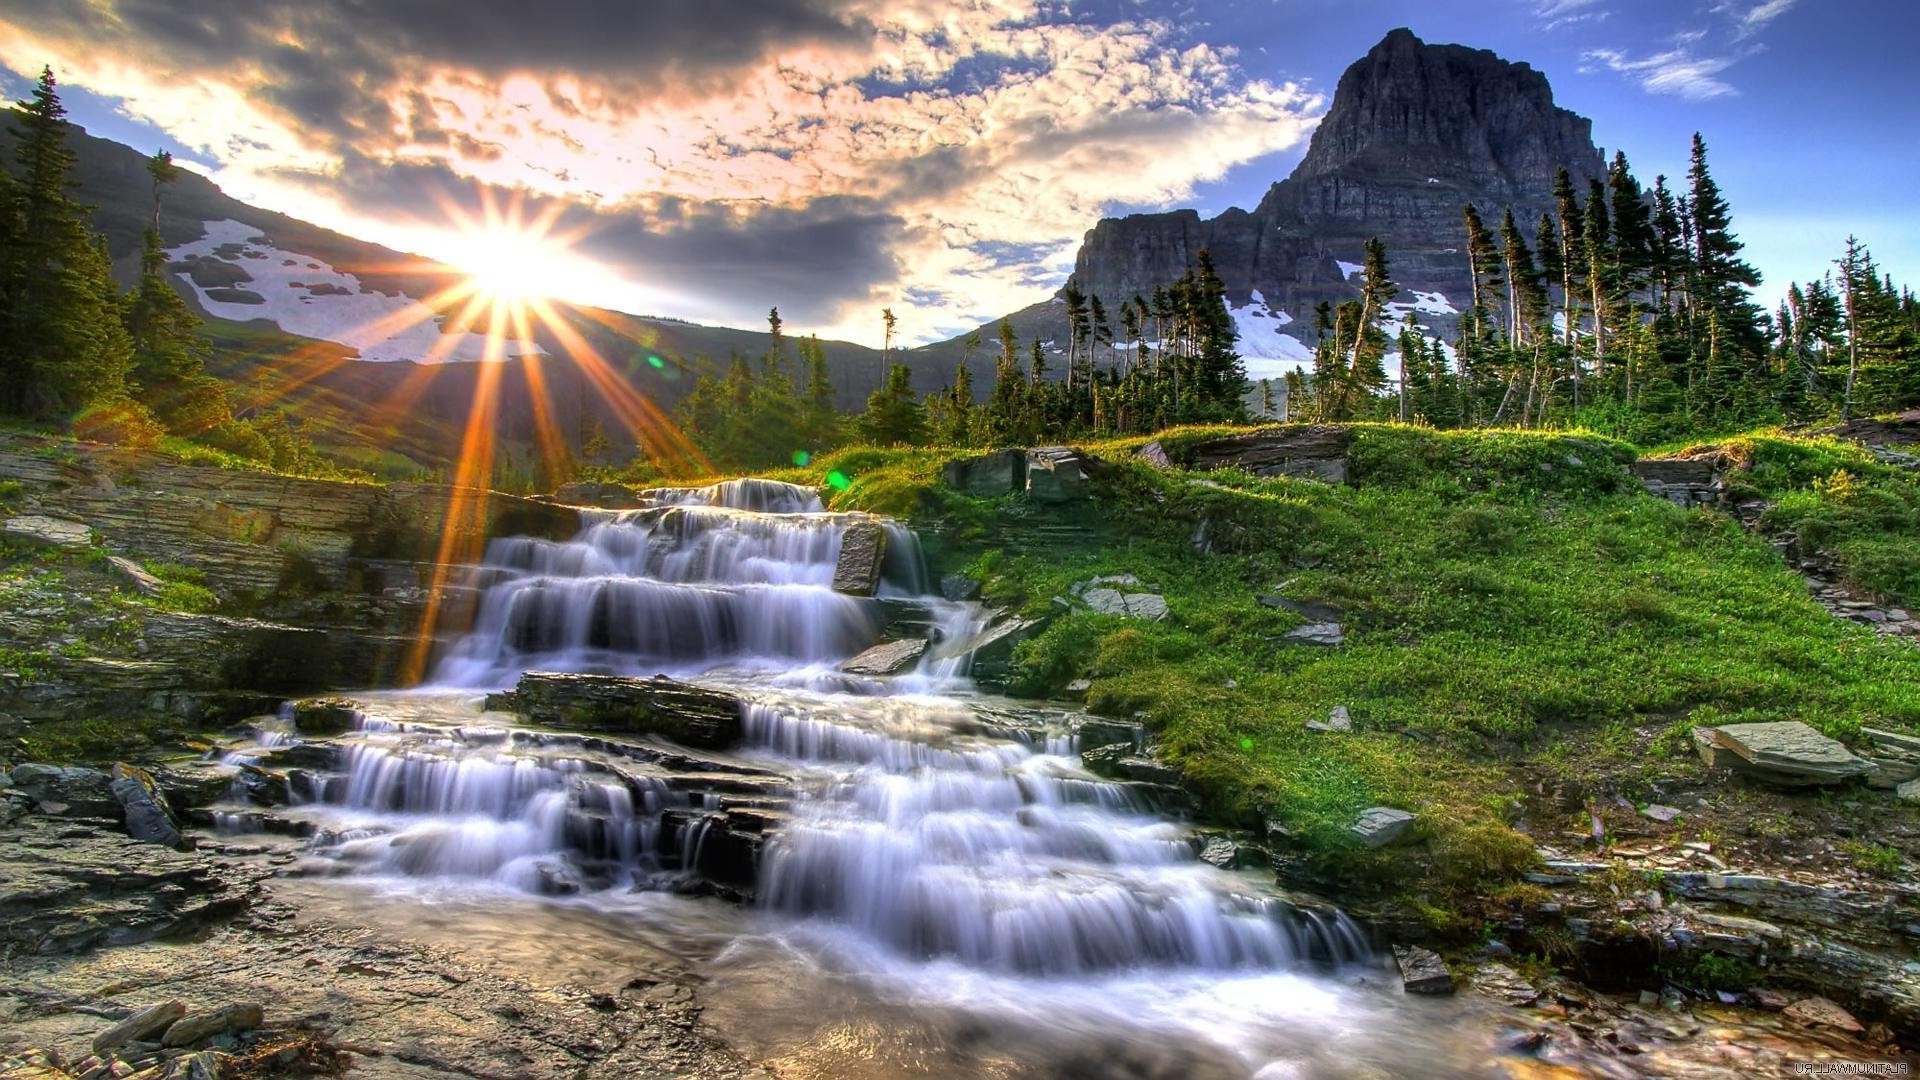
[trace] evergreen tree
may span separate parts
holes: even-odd
[[[862,441],[876,445],[918,444],[925,438],[926,430],[922,407],[911,389],[911,371],[905,364],[895,364],[890,368],[885,383],[869,397],[865,411],[858,420]]]
[[[225,386],[204,373],[204,360],[210,347],[200,330],[200,320],[167,279],[165,255],[158,227],[163,190],[180,172],[164,150],[149,159],[147,166],[153,182],[153,223],[144,231],[139,280],[124,307],[124,322],[132,349],[131,381],[140,398],[171,433],[190,436],[203,434],[232,421]]]

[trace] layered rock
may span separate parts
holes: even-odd
[[[560,728],[658,735],[689,746],[722,749],[738,741],[742,730],[741,702],[732,695],[661,676],[642,678],[530,671],[521,677],[512,693],[493,696],[488,707],[519,713],[535,724]]]

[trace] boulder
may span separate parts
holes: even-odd
[[[991,497],[1025,490],[1027,483],[1027,455],[1019,450],[1002,450],[976,456],[949,461],[943,466],[942,477],[947,486],[976,496]]]
[[[878,522],[859,522],[847,528],[843,534],[831,586],[837,592],[855,596],[873,596],[883,577],[888,535],[886,531]]]
[[[186,1014],[186,1006],[180,1000],[172,1000],[141,1009],[96,1036],[90,1045],[94,1053],[104,1055],[133,1042],[153,1042]]]
[[[1079,719],[1073,727],[1079,749],[1083,753],[1101,747],[1118,744],[1132,748],[1138,742],[1138,729],[1135,724],[1089,716]]]
[[[1144,592],[1124,593],[1112,588],[1101,587],[1088,589],[1080,597],[1089,609],[1097,613],[1159,621],[1166,618],[1169,610],[1165,599],[1157,594]]]
[[[1159,440],[1154,440],[1145,444],[1135,451],[1133,455],[1134,459],[1159,468],[1172,468],[1173,462],[1162,444]]]
[[[928,642],[923,639],[912,638],[880,643],[869,648],[841,665],[839,670],[852,674],[870,676],[889,676],[911,669],[916,665],[928,646]]]
[[[1373,807],[1361,812],[1350,831],[1363,845],[1372,848],[1388,846],[1401,840],[1417,819],[1417,815],[1401,809],[1385,807]]]
[[[1333,484],[1345,484],[1348,475],[1347,452],[1352,440],[1351,429],[1338,425],[1290,425],[1200,442],[1188,450],[1189,463],[1194,469],[1240,468],[1259,476],[1297,476]]]
[[[1920,755],[1920,735],[1905,734],[1864,726],[1861,730],[1862,735],[1882,750],[1890,753]]]
[[[1213,836],[1206,839],[1198,854],[1199,859],[1221,869],[1233,869],[1239,862],[1239,848],[1232,840],[1222,836]]]
[[[1050,503],[1066,503],[1084,499],[1090,493],[1090,479],[1105,463],[1075,448],[1061,446],[1035,448],[1026,452],[1026,489],[1028,496],[1036,501]]]
[[[1816,996],[1799,1000],[1785,1007],[1782,1015],[1811,1027],[1825,1027],[1858,1035],[1865,1030],[1858,1020],[1836,1003],[1826,998]]]
[[[218,1035],[239,1033],[253,1030],[261,1025],[265,1016],[262,1006],[256,1003],[235,1003],[207,1012],[186,1016],[175,1021],[166,1029],[160,1043],[166,1047],[187,1047]]]
[[[112,788],[112,777],[100,770],[74,766],[60,766],[30,763],[17,766],[10,773],[11,786],[29,796],[41,812],[53,816],[103,818],[118,820],[122,817],[122,804]]]
[[[304,699],[295,703],[292,709],[292,718],[295,729],[303,735],[325,736],[336,735],[352,730],[359,724],[362,714],[352,701],[341,698],[328,697]]]
[[[559,728],[657,735],[690,746],[721,750],[739,741],[742,731],[742,702],[734,695],[661,676],[645,678],[530,671],[522,676],[511,694],[489,697],[488,708],[519,713],[533,724]]]
[[[647,505],[634,488],[624,484],[593,481],[579,481],[561,485],[554,491],[553,498],[556,502],[572,506],[588,506],[606,509],[635,509]]]
[[[1180,771],[1144,754],[1136,753],[1131,744],[1114,743],[1082,752],[1082,764],[1092,773],[1111,779],[1171,786],[1178,785],[1181,779]]]
[[[2,532],[7,540],[26,546],[71,549],[84,549],[92,546],[94,538],[93,531],[85,523],[36,514],[30,514],[10,518],[5,521]]]
[[[110,789],[121,805],[126,831],[135,840],[176,848],[183,846],[184,840],[179,821],[154,777],[145,770],[120,761],[112,767]]]
[[[1403,990],[1408,993],[1428,995],[1445,995],[1454,993],[1454,983],[1452,975],[1441,958],[1433,952],[1424,948],[1408,946],[1394,946],[1393,953],[1402,978]]]
[[[1913,780],[1899,785],[1896,790],[1896,795],[1899,800],[1909,804],[1920,805],[1920,780]]]
[[[1332,647],[1344,644],[1345,637],[1342,624],[1335,622],[1311,623],[1287,632],[1284,637],[1289,640],[1317,646]]]
[[[982,594],[982,586],[979,581],[964,574],[948,574],[941,578],[940,585],[942,596],[949,601],[963,602],[979,600]]]
[[[1705,764],[1714,768],[1728,768],[1739,774],[1770,784],[1787,787],[1829,785],[1867,776],[1874,768],[1869,762],[1852,754],[1842,744],[1795,720],[1695,728],[1693,733],[1696,749]]]

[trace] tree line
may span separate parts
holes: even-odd
[[[21,423],[66,425],[82,437],[137,446],[150,446],[169,436],[188,439],[271,467],[320,475],[340,472],[291,428],[286,415],[275,412],[243,419],[235,416],[226,385],[203,370],[210,348],[197,315],[170,283],[160,229],[162,199],[180,169],[163,150],[146,162],[152,182],[152,221],[143,234],[137,281],[125,292],[115,282],[105,240],[90,227],[89,208],[74,197],[76,157],[66,142],[69,128],[53,74],[47,68],[18,110],[12,168],[0,162],[0,414]]]

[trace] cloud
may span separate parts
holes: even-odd
[[[1605,20],[1612,15],[1612,11],[1598,6],[1601,0],[1538,0],[1533,7],[1533,14],[1539,20],[1540,30],[1550,31],[1571,25],[1595,23]]]
[[[1688,48],[1682,47],[1640,58],[1633,58],[1617,50],[1604,48],[1589,50],[1583,54],[1584,71],[1594,70],[1596,64],[1634,79],[1649,93],[1675,95],[1690,101],[1703,101],[1739,93],[1736,88],[1717,76],[1736,61],[1732,58],[1695,56]]]
[[[1795,6],[1798,0],[1765,0],[1739,14],[1739,35],[1746,36],[1758,32],[1771,22]]]

